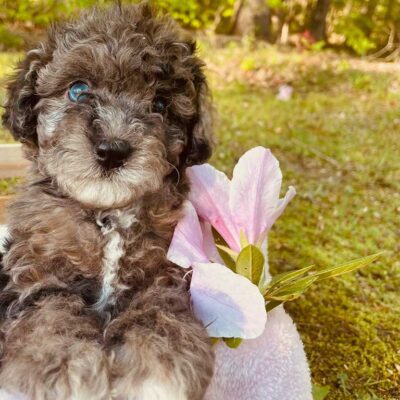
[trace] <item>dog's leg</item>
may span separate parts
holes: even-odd
[[[182,309],[177,308],[176,298],[180,294],[175,292],[171,299],[164,293],[156,293],[153,288],[139,297],[141,301],[112,321],[106,330],[105,337],[110,349],[110,362],[112,370],[112,392],[116,399],[121,400],[198,400],[202,399],[211,378],[213,371],[214,358],[209,339],[203,327],[194,320],[188,308]],[[180,297],[179,303],[187,296],[184,292]]]
[[[83,314],[84,304],[78,296],[51,295],[40,300],[30,307],[23,310],[15,320],[6,323],[3,327],[5,342],[0,373],[0,387],[25,394],[31,400],[110,400],[107,366],[107,360],[97,340],[99,336],[99,331],[95,320]]]

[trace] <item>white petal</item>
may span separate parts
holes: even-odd
[[[233,272],[228,268],[220,264],[212,263],[194,263],[190,290],[194,314],[206,326],[208,334],[212,337],[232,337],[248,339],[258,337],[263,332],[267,316],[265,308],[265,302],[257,287],[246,278]]]

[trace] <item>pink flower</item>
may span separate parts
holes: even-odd
[[[193,167],[188,170],[188,174],[192,188],[189,198],[191,202],[185,202],[183,217],[177,226],[168,253],[168,259],[184,268],[193,267],[193,273],[190,290],[194,314],[205,325],[210,336],[215,337],[231,337],[247,339],[255,338],[263,333],[266,321],[265,301],[257,286],[245,277],[235,273],[224,265],[215,246],[210,226],[216,229],[233,251],[239,253],[241,249],[241,233],[245,235],[249,242],[259,246],[263,243],[270,228],[282,212],[295,193],[293,187],[289,189],[284,199],[279,199],[282,177],[278,162],[267,149],[258,146],[243,155],[234,169],[232,182],[225,175],[208,164]]]
[[[210,336],[217,337],[255,338],[262,334],[266,320],[265,302],[257,286],[244,277],[233,272],[228,268],[220,263],[213,262],[217,256],[215,245],[213,250],[210,242],[204,240],[203,231],[208,236],[205,226],[202,228],[193,205],[188,201],[184,204],[184,215],[175,230],[168,254],[168,259],[184,268],[193,267],[193,272],[190,289],[194,314],[205,325]]]
[[[272,154],[270,150],[262,147],[256,147],[245,153],[239,160],[233,171],[233,177],[231,181],[224,174],[208,164],[191,167],[188,171],[188,175],[192,184],[192,188],[189,198],[201,218],[208,222],[218,231],[233,250],[240,251],[240,232],[242,230],[251,244],[262,243],[271,227],[276,220],[282,213],[288,203],[295,196],[295,189],[291,186],[283,199],[279,199],[282,180],[282,174],[279,167],[279,162]]]
[[[276,97],[277,97],[278,100],[284,101],[288,101],[291,99],[293,92],[293,87],[289,85],[284,84],[279,87],[279,91]]]

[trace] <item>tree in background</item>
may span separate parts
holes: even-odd
[[[375,52],[377,56],[394,57],[399,55],[400,39],[400,3],[396,0],[354,0],[350,2],[343,0],[333,0],[332,13],[330,20],[331,30],[342,37],[342,41],[337,44],[347,47],[360,55],[364,55]]]
[[[310,24],[309,28],[311,33],[313,37],[316,41],[326,40],[326,32],[327,18],[330,6],[330,0],[317,0],[315,5],[311,14]]]
[[[305,33],[310,32],[310,43],[317,40],[318,48],[325,46],[346,49],[359,55],[368,55],[385,58],[389,61],[400,58],[400,0],[213,0],[148,0],[163,11],[169,12],[182,26],[188,29],[208,29],[219,33],[239,35],[248,35],[274,43],[299,43],[293,38],[306,37]],[[115,3],[115,0],[0,0],[0,49],[23,48],[30,44],[32,38],[36,38],[51,21],[65,18],[79,11],[94,4],[102,5]],[[123,0],[123,3],[133,3],[137,0]]]
[[[96,4],[100,6],[110,2],[110,0],[13,0],[0,0],[0,50],[4,50],[9,48],[20,49],[29,46],[38,39],[43,31],[52,21],[66,18],[80,10]]]
[[[234,10],[232,28],[231,33],[242,36],[252,36],[259,39],[271,41],[271,15],[267,4],[265,0],[237,0],[234,4]]]

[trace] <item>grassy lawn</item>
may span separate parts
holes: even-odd
[[[330,387],[329,399],[400,399],[400,262],[399,258],[400,208],[400,70],[391,66],[341,59],[330,54],[284,53],[268,47],[256,48],[250,44],[238,46],[232,43],[216,50],[206,41],[201,48],[210,66],[210,80],[219,114],[218,145],[212,162],[229,173],[240,154],[257,144],[269,147],[280,160],[284,175],[284,186],[294,185],[298,193],[272,231],[270,239],[270,261],[272,270],[276,272],[303,267],[311,264],[328,265],[384,250],[385,254],[375,265],[355,274],[322,283],[312,289],[301,299],[287,306],[302,334],[315,382]],[[284,102],[276,99],[277,86],[288,82],[295,90],[291,100]]]
[[[329,399],[400,399],[400,244],[400,67],[343,58],[328,53],[320,54],[277,51],[273,48],[246,43],[228,43],[223,48],[209,40],[202,40],[201,51],[208,64],[210,81],[219,118],[217,135],[218,143],[212,162],[229,174],[240,154],[257,144],[269,147],[280,160],[284,176],[284,188],[294,184],[298,193],[272,231],[270,238],[270,264],[274,272],[298,268],[313,264],[324,266],[387,250],[377,263],[358,273],[324,282],[313,288],[302,298],[287,306],[302,334],[315,383],[330,387]],[[285,82],[294,88],[293,96],[288,102],[276,99],[277,88]],[[16,55],[0,54],[0,79],[16,59]],[[7,141],[4,131],[0,131],[0,141]]]

